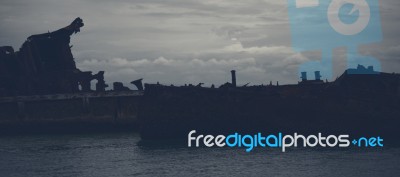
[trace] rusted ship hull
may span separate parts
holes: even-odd
[[[342,133],[355,135],[396,137],[399,133],[400,119],[400,80],[398,75],[382,73],[374,75],[350,75],[344,74],[334,82],[318,84],[305,84],[281,86],[265,86],[220,88],[180,87],[153,85],[147,85],[139,114],[141,126],[140,132],[143,139],[187,138],[187,134],[192,130],[205,134],[224,134],[238,132],[254,133],[259,132],[271,133],[282,132],[289,133],[300,132],[305,134],[318,132],[336,134]]]
[[[140,103],[143,92],[137,91],[126,91],[124,92],[108,92],[98,93],[94,92],[90,93],[68,94],[40,95],[29,96],[7,97],[0,98],[0,135],[11,134],[53,133],[66,133],[93,132],[128,131],[132,132],[137,130],[138,122],[138,107]]]

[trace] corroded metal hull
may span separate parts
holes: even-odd
[[[306,134],[319,132],[336,134],[343,133],[357,135],[367,135],[396,136],[400,133],[399,129],[400,123],[400,78],[398,74],[389,74],[385,73],[366,75],[351,75],[345,73],[333,83],[316,83],[280,86],[263,86],[241,87],[213,88],[189,87],[179,87],[156,85],[146,85],[145,94],[140,108],[139,117],[141,125],[141,135],[143,139],[186,138],[189,131],[193,130],[205,134],[222,134],[238,132],[254,133],[259,132],[284,132],[288,133],[299,132]]]

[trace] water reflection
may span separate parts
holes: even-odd
[[[186,142],[174,141],[140,141],[139,135],[134,133],[116,133],[114,134],[51,135],[20,136],[0,137],[0,176],[141,176],[185,176],[189,175],[202,176],[219,176],[223,175],[232,176],[368,176],[397,176],[400,171],[398,167],[400,163],[400,148],[370,149],[291,149],[284,154],[278,149],[266,149],[258,148],[247,154],[244,149],[234,148],[186,148]]]

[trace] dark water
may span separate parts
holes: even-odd
[[[87,134],[85,135],[48,135],[20,136],[0,137],[0,176],[27,176],[31,177],[36,176],[50,177],[55,176],[103,176],[107,177],[118,176],[253,176],[400,176],[400,148],[368,149],[318,149],[290,149],[287,153],[282,153],[278,150],[264,149],[257,149],[249,154],[242,149],[218,148],[190,148],[166,142],[150,143],[140,143],[140,137],[136,134]]]

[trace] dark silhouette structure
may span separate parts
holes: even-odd
[[[17,95],[51,94],[58,93],[75,93],[80,91],[87,92],[91,91],[90,81],[97,79],[96,91],[104,91],[107,86],[104,80],[104,70],[94,75],[90,71],[86,72],[82,71],[77,68],[71,51],[70,40],[71,35],[80,31],[84,24],[81,18],[76,18],[70,25],[55,31],[31,36],[25,41],[19,51],[14,52],[13,48],[8,46],[0,47],[0,95],[6,96]]]
[[[302,82],[303,82],[307,81],[307,72],[301,72],[302,77],[301,75]]]
[[[113,85],[113,89],[114,87],[113,91],[129,91],[130,89],[128,87],[124,86],[122,82],[114,82]]]
[[[236,84],[236,71],[234,70],[231,71],[232,82],[232,86],[234,87],[238,86]]]
[[[97,80],[96,87],[96,91],[100,92],[104,92],[105,91],[105,87],[106,88],[109,86],[105,83],[104,78],[104,71],[100,71],[95,75],[93,75],[93,78]]]
[[[388,139],[396,139],[399,133],[400,119],[400,75],[384,73],[374,74],[349,74],[349,70],[353,73],[371,71],[362,66],[348,70],[333,82],[325,82],[320,79],[321,75],[319,71],[314,72],[316,80],[307,80],[306,72],[302,74],[302,81],[295,85],[278,85],[235,87],[230,83],[226,83],[218,89],[212,88],[186,87],[174,87],[151,84],[146,84],[145,94],[140,108],[139,117],[142,127],[140,132],[143,139],[186,138],[188,132],[195,130],[204,134],[226,134],[236,132],[248,133],[269,132],[273,133],[280,132],[290,133],[301,132],[305,134],[320,132],[332,134],[350,134],[354,136],[382,136]],[[232,72],[232,83],[234,82],[234,72]]]
[[[113,91],[106,91],[107,85],[104,80],[104,70],[94,74],[90,71],[82,71],[77,68],[71,52],[70,37],[84,26],[82,19],[76,18],[70,25],[53,32],[29,36],[18,52],[9,46],[0,47],[0,105],[0,127],[14,128],[9,123],[19,126],[21,122],[26,124],[29,130],[32,121],[51,128],[52,122],[43,106],[56,111],[50,118],[61,116],[73,118],[80,117],[78,121],[87,118],[91,123],[93,116],[100,119],[107,116],[108,123],[139,121],[141,135],[143,139],[186,138],[187,133],[192,130],[207,134],[222,134],[235,132],[252,133],[263,131],[291,133],[295,131],[303,134],[321,132],[335,134],[343,133],[362,136],[377,135],[396,138],[400,131],[400,74],[377,73],[370,67],[359,66],[348,70],[333,82],[323,82],[320,71],[314,71],[315,80],[308,80],[306,71],[301,73],[301,82],[293,85],[273,85],[272,81],[267,85],[237,85],[235,69],[231,71],[231,80],[218,88],[213,85],[209,88],[200,83],[196,85],[190,84],[180,87],[172,85],[166,86],[159,84],[146,84],[143,88],[143,78],[131,82],[139,91],[132,91],[120,82],[113,82]],[[96,92],[92,92],[91,81],[97,80],[95,87]]]
[[[144,90],[142,80],[144,79],[137,79],[139,80],[132,81],[131,84],[134,84],[137,88],[139,91],[143,91]]]

